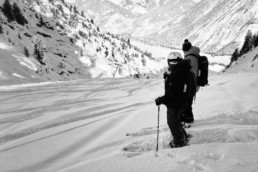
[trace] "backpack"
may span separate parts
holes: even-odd
[[[191,55],[197,58],[198,60],[198,64],[199,70],[200,72],[198,77],[197,78],[197,85],[198,85],[203,87],[209,85],[208,82],[208,69],[209,65],[208,58],[206,56],[202,56],[195,54],[191,54],[187,55],[187,56]]]

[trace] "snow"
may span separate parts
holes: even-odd
[[[98,58],[94,61],[96,61],[96,63],[95,67],[90,70],[90,74],[91,73],[93,78],[99,77],[106,78],[110,78],[114,75],[112,75],[113,71],[111,66],[107,63],[104,61]]]
[[[6,79],[6,78],[3,72],[1,70],[0,72],[0,79]]]
[[[0,49],[9,50],[13,49],[12,48],[12,47],[2,42],[0,42]]]
[[[14,57],[18,60],[21,65],[25,66],[30,69],[34,71],[37,71],[37,67],[36,62],[32,60],[32,58],[25,57],[23,54],[20,54],[16,55],[18,54],[13,54]]]
[[[12,75],[21,79],[24,79],[25,77],[19,74],[15,73],[12,74]]]
[[[192,127],[186,130],[193,136],[190,141],[190,145],[182,148],[173,149],[169,148],[168,144],[172,138],[166,123],[166,107],[161,105],[160,123],[159,152],[155,152],[157,137],[157,107],[154,102],[155,98],[164,94],[164,80],[160,78],[145,79],[117,78],[134,74],[137,70],[142,73],[157,72],[166,66],[166,59],[169,53],[178,52],[183,55],[181,50],[174,50],[158,46],[145,45],[138,42],[131,41],[132,44],[152,53],[154,60],[146,57],[140,58],[131,58],[129,62],[122,64],[124,58],[120,55],[115,56],[112,62],[110,55],[111,45],[107,41],[98,43],[100,37],[96,42],[86,45],[82,52],[86,54],[81,56],[78,50],[74,51],[82,63],[87,67],[94,78],[99,77],[98,79],[81,80],[62,82],[48,82],[31,84],[0,86],[0,171],[18,171],[31,172],[38,171],[73,172],[88,171],[107,172],[158,171],[165,172],[173,170],[183,172],[195,171],[216,172],[227,172],[258,171],[258,95],[257,90],[258,86],[257,69],[257,49],[242,57],[224,74],[211,74],[209,80],[209,86],[199,90],[193,106],[196,120]],[[13,56],[23,65],[32,70],[36,70],[36,63],[31,59],[19,54]],[[230,56],[216,57],[208,56],[210,62],[228,64]],[[102,52],[96,53],[96,49],[102,43],[109,50],[109,54],[106,58]],[[12,48],[0,42],[0,49],[10,50]],[[221,66],[215,64],[210,67],[217,72]],[[81,27],[71,28],[71,35],[77,32]],[[24,77],[19,72],[11,74],[16,77],[20,78]],[[0,70],[0,78],[5,80],[5,72]],[[124,52],[130,54],[137,52],[129,48]],[[81,39],[77,43],[82,49],[83,43]],[[115,68],[119,66],[118,72],[114,76]],[[142,63],[142,59],[146,60],[146,67]],[[112,80],[105,77],[116,76]]]
[[[138,41],[131,41],[131,45],[132,44],[140,48],[145,51],[151,52],[154,58],[160,58],[162,61],[164,66],[167,65],[167,61],[166,60],[167,58],[169,53],[174,52],[179,52],[183,57],[183,53],[184,54],[182,50],[171,49],[159,46],[145,44]],[[231,56],[213,56],[209,54],[203,53],[200,54],[203,55],[207,57],[209,61],[210,64],[213,64],[209,66],[209,70],[216,72],[219,72],[223,70],[230,62],[230,60]]]
[[[227,65],[231,62],[230,61],[231,56],[213,56],[205,54],[202,55],[206,55],[209,59],[210,64],[211,63],[216,62],[217,63],[221,63]]]
[[[145,51],[151,52],[153,56],[157,58],[159,57],[159,58],[163,57],[163,58],[167,59],[167,58],[169,54],[170,53],[174,51],[176,52],[180,52],[183,56],[183,52],[178,50],[175,50],[167,48],[161,47],[162,46],[149,45],[136,41],[131,41],[131,44],[136,46],[140,48]]]
[[[65,2],[70,3],[76,3],[78,1],[76,0],[65,0]]]
[[[51,13],[50,8],[47,8],[43,6],[39,6],[36,2],[32,2],[32,5],[35,11],[48,17],[53,17],[52,12]],[[49,2],[48,0],[41,0],[42,3],[46,6],[52,6]]]
[[[182,172],[197,171],[215,172],[244,171],[258,171],[258,107],[257,103],[258,99],[257,91],[258,85],[257,73],[240,72],[227,74],[210,76],[210,86],[204,88],[199,91],[193,107],[196,121],[191,128],[186,131],[194,136],[190,139],[190,146],[174,149],[168,147],[171,136],[166,124],[166,107],[161,105],[160,120],[159,150],[155,157],[156,142],[157,108],[153,100],[164,93],[163,79],[139,79],[126,79],[79,80],[52,84],[28,85],[11,87],[11,86],[0,87],[1,100],[0,105],[0,171],[55,171],[59,172],[72,171],[95,171],[99,172],[110,171],[114,172],[149,171],[178,171]]]
[[[216,72],[220,72],[221,71],[226,67],[216,64],[212,65],[209,65],[209,70]]]
[[[143,14],[147,13],[147,12],[146,8],[143,7],[139,5],[137,5],[132,9],[132,13],[137,14]]]
[[[91,66],[92,63],[91,62],[89,57],[84,56],[80,58],[80,61],[86,66]]]
[[[257,65],[258,67],[258,47],[257,47],[248,53],[240,57],[239,57],[237,61],[232,63],[230,68],[226,70],[228,74],[229,73],[247,72],[258,72]]]
[[[4,91],[8,90],[7,91],[20,89],[34,87],[43,86],[56,83],[62,83],[61,81],[57,81],[55,82],[48,82],[32,83],[26,84],[12,85],[4,86],[0,86],[0,91]]]
[[[111,2],[117,5],[119,5],[124,1],[122,0],[108,0]]]

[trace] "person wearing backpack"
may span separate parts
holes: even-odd
[[[200,55],[200,48],[195,46],[192,46],[191,42],[188,41],[188,39],[185,39],[183,44],[182,47],[182,51],[183,49],[185,59],[189,59],[191,62],[191,70],[194,74],[194,79],[196,87],[195,92],[192,96],[185,110],[185,111],[181,117],[181,121],[184,123],[193,123],[194,121],[194,116],[192,110],[192,106],[194,98],[199,89],[200,86],[204,86],[208,85],[208,61],[207,57],[203,56]]]
[[[167,108],[167,123],[170,129],[173,139],[169,144],[171,148],[183,147],[187,145],[189,140],[186,132],[181,123],[180,117],[185,110],[188,102],[191,97],[191,92],[192,84],[194,84],[194,79],[190,79],[194,77],[193,71],[192,73],[191,70],[190,60],[182,59],[181,54],[174,52],[169,54],[168,60],[169,72],[164,74],[165,84],[165,95],[157,98],[155,100],[156,105],[158,106],[162,104],[165,104]]]

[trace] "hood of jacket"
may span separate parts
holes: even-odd
[[[179,62],[173,67],[172,72],[189,72],[191,69],[191,61],[188,59],[183,59],[183,60]]]
[[[200,52],[200,48],[195,46],[192,46],[189,51],[184,52],[185,56],[186,56],[190,54],[194,54],[198,55]]]

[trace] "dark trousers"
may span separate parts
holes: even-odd
[[[180,145],[185,143],[186,139],[186,133],[183,127],[182,126],[182,122],[181,124],[180,118],[183,112],[184,112],[184,108],[169,108],[168,106],[167,111],[167,123],[170,129],[172,135],[174,139],[174,143],[177,145]]]
[[[190,123],[194,122],[194,118],[192,110],[193,98],[195,97],[191,97],[191,100],[190,98],[189,102],[186,107],[184,113],[182,113],[181,118],[180,116],[181,121],[186,123]]]

